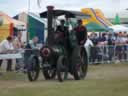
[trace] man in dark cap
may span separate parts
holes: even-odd
[[[86,27],[82,25],[82,20],[78,20],[77,23],[77,25],[74,29],[74,30],[76,34],[77,41],[79,45],[84,45],[86,41],[87,37],[87,31]]]
[[[68,27],[65,26],[65,20],[61,20],[60,23],[59,27],[58,25],[56,30],[57,40],[58,44],[59,44],[63,45],[68,51],[69,43],[69,32]]]

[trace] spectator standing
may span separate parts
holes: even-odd
[[[0,54],[12,53],[14,49],[13,45],[12,41],[13,43],[13,38],[9,36],[8,36],[6,40],[3,40],[0,44]],[[9,59],[7,61],[7,66],[6,71],[12,71],[12,61],[13,60]],[[1,67],[3,60],[0,60],[0,67]]]
[[[115,41],[111,33],[108,35],[108,54],[109,58],[108,58],[110,62],[112,61],[114,54],[114,41]]]
[[[127,43],[128,41],[127,34],[124,32],[122,39],[123,37],[123,58],[126,62],[127,60],[127,52],[128,50],[127,45],[128,47]]]
[[[35,36],[29,43],[32,50],[33,49],[38,49],[38,46],[37,45],[39,40],[38,37]]]
[[[13,45],[14,43],[14,48],[17,49],[22,49],[24,45],[21,39],[22,37],[22,32],[18,32],[16,38],[14,40]]]
[[[123,41],[122,32],[119,32],[119,33],[116,38],[115,42],[116,46],[116,51],[115,49],[116,53],[116,57],[117,56],[119,61],[118,61],[119,63],[122,59],[123,51],[123,45],[122,47]]]
[[[23,47],[24,45],[21,39],[22,38],[22,34],[23,33],[19,32],[18,31],[17,36],[14,41],[13,44],[16,51],[17,49],[17,52],[22,54],[23,56]],[[24,63],[23,62],[23,58],[19,59],[16,59],[16,64],[15,69],[16,71],[20,71],[20,68],[22,71]]]
[[[91,59],[90,57],[90,62],[94,62],[93,63],[96,61],[98,52],[97,49],[97,45],[99,41],[99,39],[97,33],[92,33],[91,36],[91,40],[93,44],[93,47],[91,47],[90,51],[91,50],[90,55]]]
[[[87,55],[90,61],[90,55],[91,49],[90,51],[91,47],[94,47],[94,45],[91,39],[88,37],[86,43],[84,44],[85,50],[86,48]]]
[[[25,48],[26,48],[24,55],[24,61],[25,63],[24,70],[28,69],[27,68],[28,63],[29,65],[29,61],[28,61],[34,50],[35,50],[39,49],[38,45],[38,41],[39,41],[38,37],[35,36],[32,40],[29,41],[29,44],[28,42]]]

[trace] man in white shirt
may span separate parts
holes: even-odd
[[[13,38],[9,36],[8,38],[7,36],[7,39],[2,41],[0,44],[0,54],[3,54],[10,53],[14,50],[13,43],[12,45]],[[9,71],[12,71],[11,67],[12,65],[12,60],[10,59],[6,60],[8,61],[7,64],[7,69],[5,70]],[[0,68],[1,66],[1,65],[3,61],[4,60],[0,60]]]
[[[0,53],[7,53],[12,51],[10,50],[14,50],[14,48],[12,42],[12,37],[7,37],[7,39],[2,41],[0,44]]]
[[[94,46],[93,42],[89,39],[89,36],[85,44],[84,45],[85,48],[87,52],[88,58],[90,55],[90,48]]]

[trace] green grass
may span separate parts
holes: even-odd
[[[2,73],[1,77],[0,75],[0,80],[8,81],[13,80],[15,80],[20,81],[25,80],[26,76],[25,78],[25,75],[22,73],[11,72],[5,73],[6,72]]]
[[[39,82],[41,83],[36,83],[24,85],[24,88],[23,86],[19,86],[18,88],[13,87],[11,88],[4,88],[0,90],[0,96],[127,96],[128,92],[127,90],[128,88],[128,81],[126,80],[114,80],[110,81],[102,80],[86,80],[88,81],[71,82],[67,82],[60,84],[59,84],[56,82],[48,82],[51,84],[46,84]],[[42,83],[42,87],[41,85]]]
[[[40,80],[36,82],[29,82],[24,79],[24,81],[22,78],[21,82],[18,77],[20,77],[20,76],[13,73],[11,73],[5,76],[3,79],[0,79],[0,96],[128,96],[128,67],[127,69],[128,65],[126,64],[111,64],[113,65],[107,64],[109,65],[105,65],[91,66],[90,65],[88,75],[86,79],[87,80],[76,81],[72,80],[68,80],[62,83],[57,82],[59,81],[53,80],[55,81],[50,81]],[[11,77],[7,79],[5,77],[9,75]],[[18,79],[17,81],[15,77],[14,74]],[[21,77],[24,78],[24,77],[25,76]],[[11,78],[12,77],[14,78]],[[9,80],[10,79],[10,82]]]

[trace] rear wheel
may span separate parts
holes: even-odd
[[[80,75],[81,79],[84,79],[86,77],[88,68],[88,57],[86,52],[83,46],[80,51],[80,58],[81,62],[80,71]]]
[[[38,79],[39,75],[40,67],[38,58],[33,56],[34,57],[30,57],[29,60],[29,62],[27,68],[27,74],[29,81],[36,81]]]
[[[73,50],[72,54],[72,58],[71,62],[72,60],[71,72],[74,77],[75,80],[80,80],[80,77],[78,73],[78,69],[80,61],[79,54],[79,50],[78,52],[79,48],[80,47],[75,47]]]
[[[85,79],[84,78],[86,77],[88,66],[88,61],[87,54],[84,48],[84,47],[79,48],[81,47],[77,47],[75,48],[74,48],[72,56],[72,72],[74,76],[75,80]]]

